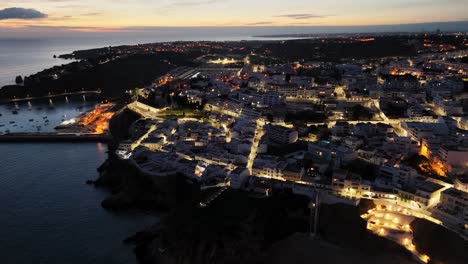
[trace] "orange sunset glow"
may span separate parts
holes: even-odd
[[[16,7],[34,10],[44,15],[29,19],[24,16],[2,18],[0,11],[0,28],[9,29],[28,27],[65,27],[72,31],[116,31],[130,27],[215,26],[219,27],[228,26],[340,26],[363,25],[382,25],[389,24],[457,21],[466,20],[467,7],[463,1],[424,1],[416,0],[404,1],[400,0],[392,1],[359,1],[359,5],[355,1],[339,0],[323,2],[318,6],[305,0],[295,0],[284,6],[284,1],[268,1],[264,0],[252,1],[241,0],[237,1],[230,0],[220,1],[206,0],[124,1],[99,0],[95,1],[86,0],[82,1],[72,0],[40,1],[26,0],[22,2],[7,0],[0,3],[0,10]],[[203,15],[209,12],[209,16]]]

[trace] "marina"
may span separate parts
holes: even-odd
[[[49,133],[56,132],[55,128],[67,119],[79,116],[93,109],[98,105],[98,101],[92,97],[84,99],[81,94],[73,96],[68,96],[53,98],[41,99],[2,104],[0,106],[0,135],[4,135],[8,133],[27,133],[36,132]],[[17,114],[13,113],[15,110]]]
[[[8,133],[0,136],[0,142],[100,142],[105,143],[111,140],[111,136],[107,134],[91,134],[69,133],[56,133],[52,132],[46,133],[39,133],[29,132],[27,133]],[[40,131],[40,129],[37,130]]]

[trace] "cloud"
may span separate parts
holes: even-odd
[[[327,15],[321,15],[306,13],[302,13],[300,14],[290,14],[276,15],[275,17],[289,18],[294,19],[303,19],[320,18],[324,18],[329,16]]]
[[[177,6],[187,6],[198,5],[213,4],[219,2],[218,0],[176,0],[178,1],[173,1],[172,5]]]
[[[28,9],[16,7],[12,7],[14,8],[9,8],[1,9],[0,12],[0,20],[13,19],[26,19],[24,20],[31,19],[35,19],[46,18],[48,14],[45,14],[37,10],[33,9]]]
[[[85,13],[79,15],[81,16],[97,16],[101,14],[102,13],[96,12],[92,12],[94,13]]]
[[[273,23],[274,22],[266,21],[261,21],[259,22],[255,22],[246,24],[244,24],[248,26],[263,25],[269,25]]]

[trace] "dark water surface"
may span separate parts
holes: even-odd
[[[96,168],[106,159],[107,146],[99,143],[16,144],[0,143],[0,263],[6,264],[41,263],[137,263],[131,248],[122,244],[123,239],[156,221],[156,217],[138,212],[112,213],[101,208],[100,201],[106,196],[106,192],[85,184],[86,179],[94,179],[97,175]]]
[[[22,101],[14,103],[0,104],[0,135],[9,131],[10,133],[23,132],[54,132],[56,126],[60,125],[63,121],[67,121],[77,116],[94,108],[98,104],[98,100],[88,95],[72,95],[46,99],[42,99],[26,101]]]
[[[156,221],[158,217],[137,211],[114,213],[104,210],[99,203],[109,194],[105,191],[86,185],[84,181],[97,178],[97,169],[107,157],[107,145],[99,143],[0,143],[0,264],[63,263],[137,263],[131,247],[124,246],[122,240]],[[43,131],[53,131],[53,127],[59,124],[64,117],[71,118],[94,107],[97,102],[79,97],[62,98],[53,98],[52,103],[47,99],[21,103],[0,105],[0,110],[3,114],[0,118],[0,132],[8,128],[13,132],[37,132],[35,127],[41,125]],[[49,125],[45,126],[44,116],[49,120]],[[10,113],[18,107],[18,114]],[[16,120],[14,124],[10,124],[9,120]]]

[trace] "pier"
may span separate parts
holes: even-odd
[[[55,142],[100,142],[105,143],[111,140],[111,134],[97,134],[75,133],[56,133],[50,132],[52,133],[11,133],[0,135],[0,142]]]
[[[0,104],[3,104],[17,102],[42,99],[47,99],[65,96],[82,95],[100,95],[102,91],[98,90],[82,90],[84,91],[66,92],[58,94],[52,94],[41,96],[37,96],[35,97],[29,96],[21,98],[1,99],[0,100]]]

